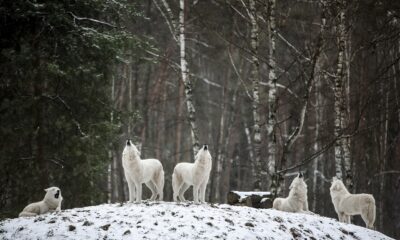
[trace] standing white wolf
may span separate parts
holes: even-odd
[[[129,192],[129,202],[133,202],[135,197],[136,202],[140,203],[142,198],[142,184],[144,183],[151,190],[152,194],[150,200],[155,200],[158,194],[159,200],[163,200],[164,177],[164,173],[162,165],[160,161],[156,159],[146,159],[142,160],[140,157],[140,153],[135,145],[129,140],[127,140],[126,145],[123,151],[122,161],[125,175],[128,184]]]
[[[181,201],[185,201],[184,194],[189,187],[193,185],[193,201],[196,203],[205,202],[205,193],[211,170],[212,164],[211,156],[208,150],[208,146],[204,145],[200,150],[195,157],[195,163],[180,163],[175,166],[174,171],[172,176],[173,196],[174,201],[178,201],[178,195],[180,200]]]
[[[23,210],[19,215],[19,217],[24,217],[35,216],[49,212],[54,212],[52,211],[60,212],[61,210],[61,203],[63,199],[61,195],[61,190],[57,187],[51,187],[46,189],[45,188],[46,193],[44,198],[42,201],[29,204]]]
[[[375,198],[370,194],[353,194],[349,193],[342,181],[334,177],[330,189],[330,193],[335,210],[338,216],[340,222],[351,223],[350,216],[353,215],[358,215],[360,214],[366,225],[366,227],[372,229],[375,219],[376,213]]]
[[[274,209],[288,212],[301,213],[311,213],[308,208],[307,190],[307,186],[304,180],[302,173],[299,173],[297,177],[294,179],[289,187],[290,190],[289,195],[287,198],[276,198],[273,203],[273,207]]]

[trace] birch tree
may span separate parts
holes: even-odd
[[[259,88],[260,83],[259,74],[259,65],[258,52],[259,38],[258,40],[259,31],[257,21],[257,12],[254,0],[250,0],[250,11],[249,15],[251,22],[251,39],[252,65],[251,76],[253,92],[252,101],[252,108],[254,125],[253,128],[254,160],[256,169],[254,178],[256,182],[257,187],[262,187],[262,180],[261,147],[261,133],[260,118],[259,105],[260,107]]]
[[[191,137],[193,148],[194,155],[198,152],[199,148],[199,143],[198,132],[195,115],[196,115],[196,112],[193,99],[193,85],[189,75],[189,70],[187,61],[186,57],[186,53],[185,26],[185,9],[186,7],[185,0],[180,0],[179,24],[180,33],[179,37],[180,49],[180,60],[181,74],[182,80],[184,84],[186,97],[186,103],[188,114],[188,118],[191,129]]]
[[[336,176],[341,179],[343,178],[343,173],[342,168],[344,167],[346,175],[346,185],[351,186],[351,171],[349,142],[348,138],[343,137],[346,125],[346,104],[345,87],[344,83],[345,77],[344,66],[345,68],[346,34],[346,0],[337,1],[339,8],[339,16],[337,22],[337,33],[338,53],[336,71],[336,75],[334,81],[334,136],[336,140],[334,149],[335,153],[335,162]]]
[[[268,98],[268,105],[269,109],[267,119],[267,142],[268,158],[267,165],[270,183],[271,187],[271,191],[275,194],[279,191],[278,189],[278,178],[276,174],[276,152],[277,144],[275,132],[276,119],[277,107],[277,87],[276,64],[276,60],[275,56],[276,48],[276,20],[275,16],[276,0],[268,0],[269,16],[268,22],[269,36],[269,54],[268,58],[269,70],[268,81],[269,85]]]

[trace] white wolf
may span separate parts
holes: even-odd
[[[204,145],[200,150],[195,157],[195,163],[180,163],[175,166],[174,171],[172,176],[173,196],[174,201],[178,201],[178,195],[180,200],[181,201],[185,201],[184,194],[189,187],[193,184],[193,201],[196,203],[205,202],[205,193],[207,184],[209,179],[210,173],[212,167],[212,163],[211,156],[208,150],[208,146]]]
[[[350,216],[353,215],[358,215],[360,214],[366,225],[366,227],[372,229],[375,219],[376,213],[375,198],[370,194],[353,194],[349,193],[342,181],[334,177],[330,189],[330,193],[335,210],[338,216],[340,222],[351,223]]]
[[[42,201],[29,204],[23,210],[19,215],[19,217],[24,217],[35,216],[49,212],[54,212],[52,211],[60,212],[61,210],[61,203],[63,199],[61,195],[61,190],[57,187],[51,187],[46,189],[45,188],[46,193],[44,198]]]
[[[158,194],[159,200],[163,200],[164,177],[164,173],[162,165],[160,161],[156,159],[145,159],[143,161],[140,157],[140,153],[135,145],[129,140],[127,140],[126,145],[123,151],[122,162],[126,179],[128,184],[129,192],[129,202],[133,202],[135,197],[136,202],[140,203],[142,198],[142,184],[144,183],[151,190],[152,194],[150,200],[155,200]]]
[[[307,191],[307,186],[303,178],[303,177],[302,173],[299,173],[297,177],[294,179],[289,187],[290,190],[289,195],[287,198],[276,198],[273,203],[273,207],[274,209],[288,212],[301,213],[311,213],[308,208]]]

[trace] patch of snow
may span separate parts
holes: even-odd
[[[262,198],[260,202],[261,203],[262,203],[270,199],[271,198]]]
[[[55,239],[59,240],[72,239],[201,239],[268,239],[272,240],[285,239],[328,239],[335,240],[358,239],[385,240],[390,238],[381,233],[358,226],[341,223],[333,219],[312,215],[282,212],[270,209],[258,209],[246,207],[214,204],[205,204],[197,205],[192,203],[146,202],[139,204],[130,203],[120,204],[106,204],[82,208],[64,210],[60,213],[51,213],[29,218],[6,219],[0,223],[0,239],[8,240],[15,239]]]

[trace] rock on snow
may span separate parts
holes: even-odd
[[[372,239],[392,239],[380,233],[358,226],[341,223],[334,219],[313,215],[286,213],[270,209],[258,209],[226,205],[212,204],[197,205],[190,203],[153,202],[144,202],[140,204],[127,203],[121,204],[106,204],[95,206],[65,210],[58,214],[52,213],[30,218],[24,218],[6,219],[0,223],[0,239],[147,239],[268,239],[272,240],[283,239],[327,239],[334,240],[357,239],[361,240]]]

